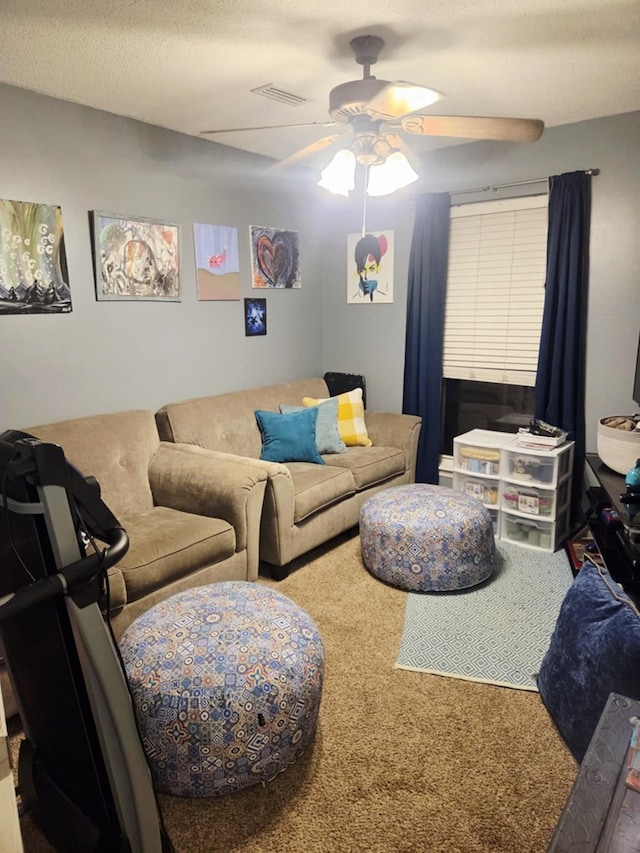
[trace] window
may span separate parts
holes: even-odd
[[[474,428],[501,429],[514,432],[533,415],[533,398],[543,311],[546,264],[548,195],[541,195],[462,205],[452,208],[443,356],[444,393],[443,398],[443,453],[452,453],[452,436]]]
[[[515,433],[519,427],[526,427],[534,415],[534,387],[453,379],[445,379],[443,386],[443,423],[441,453],[451,456],[453,452],[453,437],[476,428]]]

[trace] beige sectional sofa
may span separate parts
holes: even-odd
[[[181,590],[224,580],[256,580],[258,576],[260,519],[268,472],[259,464],[213,454],[196,446],[160,442],[152,411],[138,410],[82,418],[23,429],[30,435],[61,446],[67,459],[86,476],[94,476],[100,485],[102,498],[127,532],[131,544],[122,561],[109,570],[110,614],[113,632],[118,638],[133,619],[156,603]],[[0,679],[8,716],[16,709],[6,670],[0,665]]]
[[[364,414],[372,447],[349,447],[346,452],[324,456],[325,465],[297,462],[285,464],[260,460],[262,438],[253,412],[257,409],[278,412],[280,404],[301,405],[304,397],[324,398],[330,395],[323,379],[311,379],[168,404],[156,413],[140,410],[93,416],[27,428],[23,431],[62,447],[66,456],[84,475],[96,477],[103,499],[130,536],[130,548],[124,558],[109,571],[110,619],[117,638],[136,617],[156,603],[181,590],[222,580],[257,580],[260,559],[269,564],[275,577],[285,577],[291,560],[356,525],[362,503],[378,490],[414,481],[420,417],[368,411]],[[15,698],[0,658],[0,681],[8,717],[16,711]]]
[[[323,456],[325,465],[302,462],[285,463],[260,461],[262,438],[254,414],[256,410],[278,412],[281,404],[300,406],[306,396],[320,400],[330,396],[324,379],[313,378],[234,392],[169,403],[155,413],[160,439],[211,450],[218,460],[232,459],[253,466],[258,465],[266,472],[268,479],[262,514],[260,537],[260,559],[271,566],[273,576],[279,579],[286,576],[290,561],[358,524],[360,507],[369,496],[380,490],[414,481],[417,448],[422,419],[412,415],[365,411],[365,423],[373,446],[349,446],[346,452]]]

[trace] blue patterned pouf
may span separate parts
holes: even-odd
[[[489,577],[493,571],[495,554],[494,532],[490,512],[479,500],[458,491],[436,485],[412,484],[388,489],[374,495],[363,504],[360,515],[360,534],[363,562],[372,574],[394,586],[411,591],[449,591],[474,586]]]
[[[324,646],[312,618],[288,597],[257,583],[229,581],[214,584],[176,594],[138,617],[126,630],[119,643],[141,733],[155,787],[159,792],[188,797],[204,797],[228,794],[271,779],[288,767],[314,738],[324,675]]]

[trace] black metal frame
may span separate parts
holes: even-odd
[[[0,434],[0,635],[25,734],[17,772],[22,801],[51,843],[60,850],[151,853],[173,849],[163,832],[148,766],[139,735],[131,698],[115,641],[104,618],[106,569],[121,560],[129,546],[126,533],[100,498],[98,483],[82,475],[66,461],[62,448],[13,430]],[[85,535],[108,544],[104,550],[86,549]]]

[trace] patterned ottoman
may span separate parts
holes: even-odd
[[[310,616],[286,596],[256,583],[230,580],[179,593],[142,614],[126,630],[119,643],[155,788],[160,792],[189,797],[203,797],[228,794],[272,778],[292,764],[314,737],[320,703],[324,670],[324,647],[316,627]]]
[[[363,562],[373,575],[397,587],[413,591],[445,591],[461,589],[478,584],[490,576],[493,570],[495,551],[494,532],[490,513],[479,500],[458,491],[436,485],[412,484],[388,489],[374,495],[363,504],[360,515],[360,534]]]

